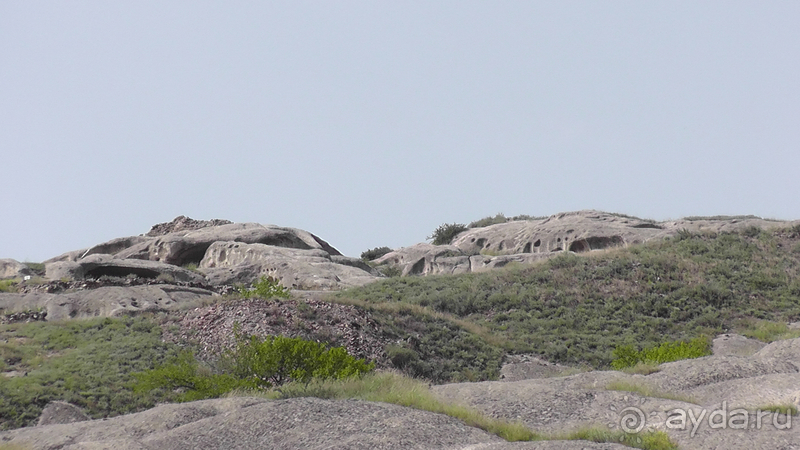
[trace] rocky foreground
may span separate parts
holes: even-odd
[[[594,371],[569,376],[470,383],[456,383],[431,387],[437,397],[469,406],[494,417],[520,421],[538,432],[554,435],[590,425],[642,434],[651,430],[663,430],[683,449],[800,449],[800,418],[763,409],[769,405],[800,406],[800,338],[765,345],[733,334],[717,337],[714,356],[663,364],[658,372],[645,376],[612,371]],[[65,406],[46,409],[39,426],[0,432],[0,443],[20,445],[36,450],[113,449],[117,450],[274,448],[279,449],[566,449],[626,449],[619,444],[559,440],[511,443],[445,415],[388,404],[354,400],[329,400],[302,398],[275,401],[242,397],[163,405],[140,413],[103,420],[90,420]],[[610,389],[622,386],[650,389],[651,396]],[[524,367],[506,367],[505,373],[525,373]]]

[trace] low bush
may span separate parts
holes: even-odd
[[[262,276],[259,281],[253,284],[251,288],[247,289],[241,285],[238,289],[239,294],[244,298],[260,298],[264,299],[277,298],[290,298],[290,289],[285,287],[280,284],[280,281],[271,277]]]
[[[425,239],[431,240],[434,245],[449,245],[457,235],[468,229],[464,224],[458,223],[453,223],[451,224],[442,224],[429,236]]]
[[[17,292],[17,286],[18,282],[15,280],[0,280],[0,292]]]
[[[367,250],[361,253],[361,259],[367,261],[371,261],[379,258],[393,251],[391,248],[383,246],[385,247],[379,247]]]
[[[269,336],[262,340],[255,335],[247,339],[237,334],[237,347],[225,357],[232,365],[231,374],[240,379],[248,381],[256,388],[269,388],[282,385],[290,381],[307,383],[312,379],[338,379],[361,376],[373,370],[376,365],[349,355],[343,347],[328,348],[323,344],[296,338],[291,338],[280,336]]]
[[[711,341],[706,337],[700,336],[688,342],[681,341],[675,342],[665,342],[658,346],[644,349],[638,352],[632,345],[618,346],[613,352],[614,360],[610,363],[613,368],[619,370],[636,366],[641,363],[648,364],[660,364],[685,359],[690,359],[710,355],[711,353]]]
[[[762,321],[750,322],[741,333],[742,335],[768,343],[778,340],[791,339],[800,337],[800,329],[792,329],[784,322],[775,322],[760,320]]]
[[[132,387],[136,393],[159,391],[168,395],[172,391],[175,401],[190,401],[217,397],[235,390],[261,390],[279,387],[287,383],[308,383],[312,380],[341,379],[362,376],[374,369],[374,363],[367,363],[350,355],[341,347],[327,348],[322,344],[297,338],[289,338],[281,336],[272,336],[262,339],[255,336],[246,338],[237,331],[237,344],[234,350],[227,352],[218,363],[217,373],[210,367],[199,363],[190,352],[184,353],[170,363],[150,370],[135,374],[136,382]]]

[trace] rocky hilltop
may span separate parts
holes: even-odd
[[[370,262],[345,256],[315,234],[295,228],[220,220],[194,220],[183,216],[155,226],[145,234],[120,238],[51,258],[38,266],[0,259],[0,280],[14,280],[17,292],[0,292],[0,323],[53,321],[159,312],[162,343],[197,345],[198,359],[210,359],[232,345],[235,328],[256,336],[285,335],[344,346],[350,354],[377,362],[379,370],[401,369],[403,355],[411,360],[424,346],[423,333],[440,333],[438,344],[475,332],[469,346],[487,338],[485,323],[503,314],[507,321],[529,319],[519,308],[455,317],[414,304],[382,304],[385,322],[378,322],[376,306],[368,302],[331,302],[331,292],[369,284],[391,273],[405,277],[485,272],[514,263],[534,263],[568,252],[582,254],[680,236],[707,233],[750,233],[751,241],[763,229],[785,227],[781,239],[768,245],[800,254],[800,222],[771,221],[751,216],[694,218],[660,222],[595,211],[577,211],[535,219],[508,221],[462,231],[447,246],[424,243],[396,249]],[[728,332],[715,338],[711,356],[662,364],[641,374],[570,367],[542,360],[531,354],[506,355],[498,381],[463,382],[429,386],[429,392],[438,400],[472,408],[485,416],[519,422],[553,440],[512,443],[447,415],[371,401],[292,398],[277,401],[251,397],[233,397],[178,404],[164,404],[129,415],[93,420],[82,409],[64,402],[51,402],[40,415],[37,425],[0,432],[0,450],[181,449],[273,448],[278,449],[544,449],[561,450],[630,448],[620,444],[563,439],[564,434],[589,427],[637,432],[662,431],[683,449],[732,448],[800,449],[800,418],[774,409],[800,408],[800,337],[766,343]],[[267,275],[295,291],[291,300],[245,299],[219,301],[237,285],[249,285]],[[798,303],[795,259],[785,258],[775,272],[756,280],[764,291],[779,285],[790,287],[780,300],[784,306]],[[0,351],[8,368],[21,358],[9,340],[0,341]],[[24,379],[27,373],[4,368],[0,381]],[[667,292],[685,281],[676,279],[659,284]],[[497,343],[497,361],[512,350]],[[459,347],[462,358],[469,359],[473,347]],[[410,315],[416,310],[426,319],[414,322]],[[752,295],[753,302],[768,302],[766,296]],[[671,308],[656,319],[670,320]],[[724,286],[704,292],[716,295]],[[797,330],[799,323],[781,324]]]
[[[520,220],[469,229],[456,236],[450,245],[434,245],[423,243],[395,250],[374,261],[379,266],[394,266],[404,275],[452,274],[484,271],[504,266],[512,262],[529,263],[538,261],[566,252],[581,253],[636,244],[677,235],[681,232],[724,232],[740,230],[750,227],[765,228],[785,226],[790,222],[763,219],[753,216],[693,218],[659,222],[618,214],[589,210],[556,214],[542,219]]]

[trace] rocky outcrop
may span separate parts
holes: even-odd
[[[25,276],[30,276],[33,272],[24,264],[12,259],[0,259],[0,279],[10,279],[21,278]]]
[[[758,419],[758,409],[779,405],[800,407],[799,367],[795,362],[800,358],[800,339],[772,342],[751,356],[736,356],[724,354],[663,364],[658,372],[648,375],[631,375],[615,371],[595,371],[566,376],[542,378],[542,370],[531,369],[534,379],[520,379],[525,372],[519,365],[531,363],[541,367],[541,361],[512,361],[506,371],[512,381],[497,381],[474,383],[456,383],[431,387],[442,400],[459,402],[477,409],[485,414],[510,420],[520,419],[529,427],[544,432],[556,433],[592,425],[619,430],[625,425],[623,419],[630,413],[642,415],[627,417],[639,420],[632,428],[641,426],[640,430],[663,430],[683,449],[727,448],[732,449],[771,448],[792,448],[800,439],[800,427],[775,427],[775,412],[762,410],[762,419]],[[746,429],[736,429],[730,426],[726,415],[726,427],[711,427],[708,415],[717,410],[717,424],[724,407],[725,415],[740,408],[748,410]],[[668,416],[690,410],[697,417],[703,415],[693,434],[691,421],[684,429],[666,425]],[[786,424],[787,416],[781,413],[776,423]]]
[[[262,276],[268,276],[280,280],[283,286],[306,290],[329,290],[343,287],[363,285],[376,279],[376,274],[370,273],[371,269],[339,255],[334,256],[322,249],[303,249],[280,247],[258,243],[248,244],[237,242],[214,242],[207,250],[205,256],[200,263],[200,269],[212,284],[252,283]]]
[[[0,433],[0,439],[10,445],[23,445],[33,450],[58,449],[68,450],[112,448],[119,450],[169,449],[173,450],[238,449],[266,448],[280,450],[309,449],[377,449],[392,450],[423,449],[556,450],[621,450],[627,448],[616,444],[599,444],[583,441],[561,441],[512,443],[448,416],[390,404],[355,400],[326,400],[314,398],[296,398],[278,401],[241,397],[162,405],[140,413],[108,419],[14,430]]]
[[[46,269],[46,277],[52,280],[66,279],[71,280],[79,280],[89,278],[96,279],[104,276],[117,277],[135,276],[145,278],[155,279],[160,277],[171,281],[201,283],[205,281],[203,276],[184,268],[156,261],[133,259],[122,259],[106,254],[93,254],[75,261],[64,261],[47,264]]]
[[[506,222],[485,227],[468,229],[457,236],[450,245],[435,246],[430,244],[418,244],[395,250],[374,261],[379,265],[389,265],[398,267],[403,275],[426,275],[476,272],[504,266],[511,262],[528,263],[539,261],[566,252],[580,253],[630,245],[673,236],[684,230],[691,232],[723,232],[740,230],[749,227],[767,228],[794,224],[789,222],[766,220],[751,216],[736,218],[683,219],[675,221],[656,222],[623,215],[590,210],[556,214],[547,218]]]
[[[25,294],[9,293],[0,293],[0,310],[7,314],[28,311],[46,311],[46,320],[51,321],[73,318],[110,317],[134,312],[178,309],[201,305],[217,294],[205,289],[165,284],[153,284],[126,287],[118,286],[108,286],[59,294],[33,292]]]
[[[180,216],[171,222],[155,225],[147,235],[119,238],[86,249],[69,252],[46,261],[47,277],[53,280],[77,280],[112,276],[116,277],[133,276],[156,278],[192,283],[207,282],[213,285],[251,284],[264,275],[280,279],[284,286],[299,289],[332,290],[361,285],[376,279],[381,275],[359,259],[345,257],[329,244],[313,234],[299,229],[252,223],[233,223],[223,220],[200,221]],[[181,267],[192,264],[200,265],[200,274]]]
[[[192,263],[200,263],[209,247],[216,242],[225,242],[232,241],[251,244],[258,243],[278,247],[311,250],[322,250],[331,255],[341,254],[326,242],[314,235],[305,231],[297,229],[252,223],[241,223],[202,228],[196,230],[176,232],[149,239],[119,252],[114,255],[120,258],[147,259],[180,266]]]
[[[86,421],[92,419],[87,415],[78,407],[69,403],[58,401],[52,401],[44,408],[38,420],[37,426],[42,426],[54,424],[67,424]]]
[[[162,236],[171,233],[190,230],[195,230],[208,227],[232,224],[233,222],[221,219],[203,220],[195,220],[185,216],[181,215],[171,221],[154,225],[146,235],[150,237]]]

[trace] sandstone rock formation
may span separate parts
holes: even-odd
[[[556,214],[544,219],[514,221],[478,228],[469,229],[459,234],[450,245],[436,246],[429,244],[418,244],[395,250],[374,261],[379,265],[391,265],[400,268],[403,275],[423,275],[477,272],[503,266],[511,262],[528,263],[551,257],[567,251],[577,253],[630,245],[673,236],[684,230],[691,232],[722,232],[739,230],[749,227],[766,228],[791,225],[796,222],[772,221],[750,216],[739,218],[685,219],[673,221],[656,222],[623,215],[590,210]]]
[[[275,401],[245,397],[198,401],[189,403],[161,405],[144,412],[108,419],[19,429],[0,433],[1,442],[13,445],[24,445],[33,450],[58,449],[67,450],[113,448],[117,450],[153,450],[255,449],[266,448],[280,450],[313,449],[382,449],[386,450],[429,449],[476,449],[507,450],[515,449],[566,450],[618,450],[626,448],[615,444],[598,444],[582,441],[564,441],[509,443],[496,436],[469,426],[449,416],[389,404],[354,400],[335,401],[312,398],[299,398]]]
[[[84,413],[80,408],[72,404],[60,401],[51,401],[43,410],[38,421],[37,426],[42,426],[54,424],[66,424],[90,420],[91,418]]]
[[[26,294],[16,293],[0,293],[0,310],[7,314],[17,312],[44,310],[46,314],[46,320],[51,321],[75,318],[116,316],[133,312],[178,309],[193,305],[200,306],[204,300],[209,300],[215,293],[205,289],[165,284],[154,284],[128,287],[118,286],[108,286],[59,294],[35,292]]]
[[[223,219],[201,220],[195,220],[182,215],[177,217],[170,222],[162,223],[154,225],[146,235],[150,237],[161,236],[175,232],[190,230],[194,230],[214,226],[232,224],[233,222]]]
[[[67,279],[72,280],[79,280],[89,278],[99,278],[103,276],[119,277],[134,276],[155,279],[160,277],[173,281],[200,283],[205,281],[204,276],[181,267],[156,261],[117,258],[107,254],[93,254],[75,261],[63,261],[46,264],[46,277],[53,280]]]
[[[251,283],[263,275],[279,279],[284,286],[303,290],[328,290],[351,286],[362,285],[375,280],[377,274],[372,272],[371,268],[362,262],[337,255],[333,255],[322,249],[304,249],[281,247],[257,243],[251,244],[228,241],[218,241],[209,246],[198,268],[207,276],[210,283],[215,285],[241,283]]]
[[[359,285],[375,280],[380,275],[360,260],[343,256],[325,241],[310,233],[299,229],[252,223],[233,223],[223,220],[199,221],[180,216],[171,222],[155,225],[147,235],[118,238],[86,249],[66,253],[46,261],[47,275],[50,279],[77,279],[132,275],[149,278],[166,277],[175,281],[196,283],[204,281],[216,286],[236,283],[251,284],[263,276],[270,276],[280,279],[284,286],[297,289],[332,290]],[[199,265],[198,274],[182,268],[190,264]]]
[[[0,259],[0,279],[8,279],[23,278],[21,277],[32,275],[32,271],[25,265],[13,259]]]
[[[659,372],[644,376],[612,371],[592,371],[564,377],[473,383],[457,383],[432,387],[433,391],[444,400],[461,402],[492,416],[510,419],[520,418],[528,427],[545,432],[559,432],[591,425],[621,429],[622,411],[642,413],[643,429],[663,430],[684,449],[726,448],[731,449],[774,448],[790,448],[800,441],[800,427],[774,426],[775,413],[763,411],[760,427],[757,411],[771,405],[800,405],[800,339],[772,342],[751,356],[714,355],[707,357],[662,364]],[[748,411],[746,429],[740,430],[729,426],[727,416],[725,429],[711,427],[708,415],[717,410],[717,423],[724,407],[727,415],[741,407]],[[691,422],[685,429],[667,426],[667,418],[683,410],[687,415],[689,410],[698,417],[705,412],[693,434]],[[777,422],[785,425],[788,416],[779,413]],[[641,393],[606,388],[637,389]],[[653,394],[663,394],[665,398]]]

